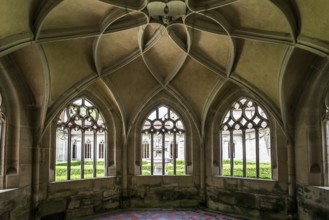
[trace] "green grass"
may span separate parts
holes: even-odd
[[[271,167],[271,163],[259,163],[260,167],[260,179],[270,179],[272,178]],[[256,163],[254,162],[248,162],[247,160],[246,167],[246,177],[249,178],[256,178]],[[235,160],[234,163],[234,171],[233,176],[236,177],[243,177],[243,161],[241,160]],[[185,175],[185,165],[183,160],[177,160],[176,163],[176,175]],[[142,175],[151,175],[151,164],[144,160],[142,163]],[[223,176],[230,176],[230,160],[224,160],[223,163]],[[166,168],[168,176],[169,175],[173,175],[173,163],[169,163]]]
[[[183,160],[176,160],[176,175],[185,175],[185,161]],[[142,175],[151,175],[151,163],[147,162],[148,161],[143,160],[142,165]],[[168,163],[166,167],[166,171],[167,175],[174,175],[174,166],[173,162],[169,163]]]
[[[55,181],[60,181],[67,180],[67,162],[57,162],[56,165],[55,177]],[[75,161],[71,161],[71,174],[70,179],[72,180],[81,179],[80,173],[81,171],[81,166],[80,168],[81,162],[78,160],[73,160]],[[93,178],[93,161],[85,161],[84,166],[84,178]],[[103,177],[104,175],[104,162],[103,160],[99,160],[96,164],[97,164],[96,169],[96,177]]]
[[[55,181],[60,181],[67,180],[67,162],[57,162],[56,164]],[[270,163],[260,163],[260,179],[272,179],[271,165]],[[71,161],[71,180],[80,179],[80,160]],[[256,162],[247,162],[246,165],[247,165],[246,178],[256,178]],[[233,177],[243,177],[243,162],[237,159],[234,163],[234,170]],[[84,170],[84,178],[93,178],[93,161],[85,161]],[[185,175],[185,160],[176,160],[176,175]],[[104,161],[100,160],[97,161],[96,174],[97,177],[104,177]],[[142,175],[151,175],[151,164],[148,162],[143,160],[142,165]],[[230,176],[230,160],[223,160],[223,176]],[[173,163],[169,163],[166,168],[167,172],[167,175],[174,175],[173,168]]]
[[[259,162],[260,170],[260,174],[259,178],[262,179],[271,179],[272,177],[271,167],[271,163],[265,163],[261,162],[260,164]],[[254,162],[248,162],[247,160],[246,165],[246,177],[249,178],[256,178],[256,163]],[[243,177],[243,162],[239,160],[235,161],[234,162],[234,167],[233,176],[236,177]],[[223,163],[223,176],[230,176],[230,160],[224,160]]]

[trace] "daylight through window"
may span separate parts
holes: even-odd
[[[220,175],[225,176],[244,177],[251,178],[272,179],[271,154],[271,147],[269,121],[267,116],[261,107],[254,102],[246,98],[241,98],[241,99],[233,103],[230,110],[227,113],[221,125],[221,164]]]
[[[143,125],[142,132],[141,154],[142,158],[142,175],[185,175],[185,130],[182,122],[178,115],[171,109],[165,106],[161,106],[148,115]]]
[[[56,162],[55,181],[70,180],[97,177],[101,177],[105,175],[105,163],[104,159],[105,149],[106,129],[104,120],[101,114],[90,101],[84,98],[80,98],[69,104],[62,112],[59,117],[57,122],[56,139]]]

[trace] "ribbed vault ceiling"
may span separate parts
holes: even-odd
[[[329,5],[327,0],[275,0],[204,0],[168,1],[169,8],[166,15],[163,7],[166,1],[138,0],[50,0],[46,1],[36,0],[2,0],[0,10],[0,56],[14,58],[33,93],[36,106],[45,106],[44,111],[48,118],[53,117],[52,113],[80,91],[101,92],[115,103],[124,121],[132,120],[141,108],[158,94],[164,92],[168,94],[190,111],[197,123],[203,122],[210,106],[227,89],[234,85],[257,96],[280,121],[287,108],[295,102],[300,90],[300,86],[310,73],[310,67],[315,58],[329,56]],[[175,14],[167,25],[163,21],[163,16]],[[176,12],[181,5],[185,8],[184,12]],[[151,5],[157,6],[152,10]]]

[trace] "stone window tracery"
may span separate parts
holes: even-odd
[[[79,98],[66,106],[59,116],[56,126],[56,162],[55,181],[79,179],[100,177],[105,176],[105,166],[104,155],[106,150],[106,146],[105,142],[107,131],[104,119],[100,112],[90,101],[85,98]],[[103,144],[103,150],[99,151],[103,157],[97,156],[97,147],[101,146]]]
[[[241,98],[237,101],[235,101],[224,117],[220,127],[220,142],[221,146],[220,155],[221,166],[220,171],[220,176],[227,176],[251,178],[272,179],[271,149],[270,138],[270,122],[264,110],[255,102],[247,98]]]
[[[160,106],[151,112],[147,117],[144,122],[141,133],[142,139],[142,150],[141,154],[143,163],[142,164],[141,170],[142,175],[186,175],[185,158],[185,129],[182,121],[178,115],[170,108],[166,106]]]

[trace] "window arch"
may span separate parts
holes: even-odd
[[[228,176],[265,179],[272,179],[271,145],[270,136],[270,122],[263,108],[253,101],[247,98],[240,98],[239,100],[234,102],[226,114],[220,126],[220,142],[221,146],[220,157],[221,164],[220,173],[221,176]]]
[[[142,175],[186,175],[185,156],[185,129],[181,119],[170,107],[164,106],[160,106],[151,112],[145,119],[141,132],[141,142],[142,146],[141,148],[142,164],[141,171]]]
[[[107,131],[104,119],[100,112],[90,101],[85,98],[78,98],[68,105],[65,108],[61,113],[56,124],[56,162],[55,181],[80,179],[105,176],[105,164],[104,158],[106,147],[106,139]],[[99,155],[97,158],[97,148],[99,151]],[[99,150],[102,145],[103,149]]]

